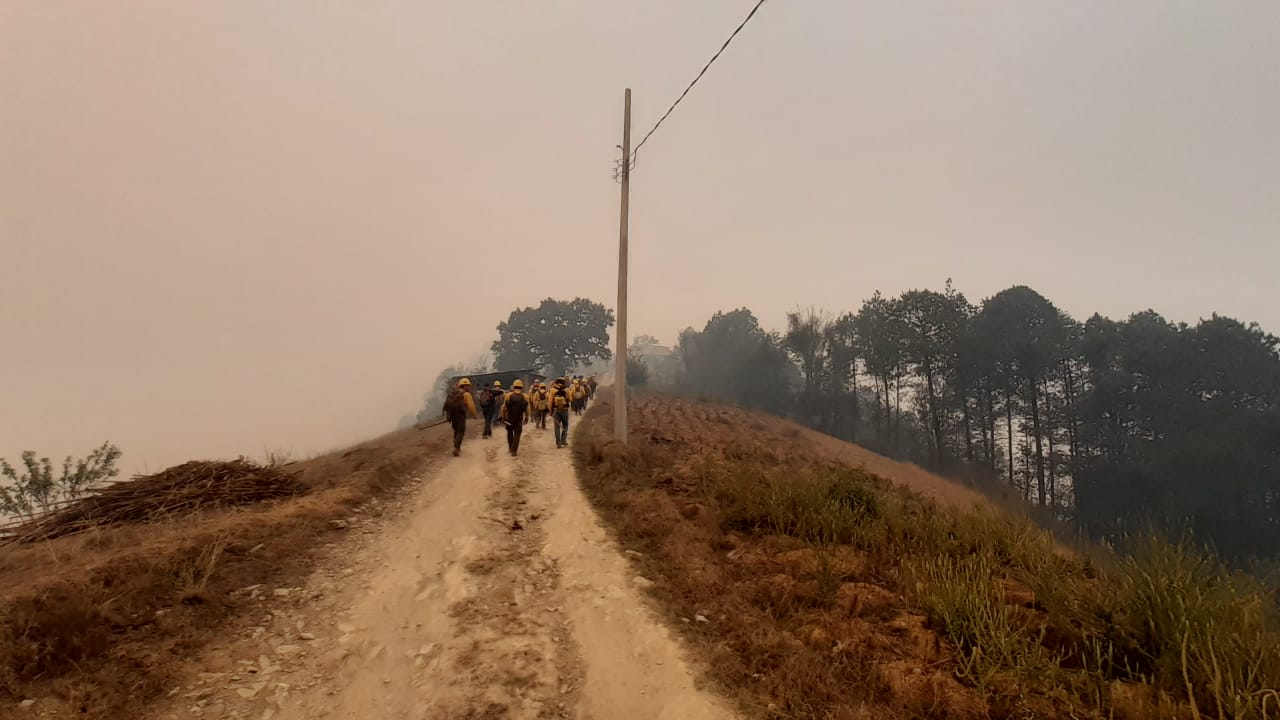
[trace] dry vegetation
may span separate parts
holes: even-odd
[[[610,440],[610,403],[596,403],[575,446],[586,490],[655,584],[652,590],[703,654],[712,673],[754,716],[774,718],[1280,718],[1280,643],[1274,598],[1250,578],[1230,572],[1190,547],[1147,539],[1126,553],[1081,560],[1023,517],[984,504],[979,496],[916,467],[890,461],[786,422],[730,408],[660,397],[635,400],[629,448]]]
[[[26,543],[54,539],[90,530],[97,530],[120,524],[149,522],[198,512],[285,498],[302,493],[305,489],[291,472],[274,463],[262,466],[244,458],[231,461],[191,461],[152,475],[136,477],[131,481],[104,486],[54,511],[18,525],[7,531],[7,541]]]
[[[78,511],[67,508],[49,538],[74,528],[73,535],[0,546],[0,716],[27,697],[63,697],[66,715],[102,718],[134,717],[146,702],[171,688],[170,675],[240,609],[232,591],[259,583],[287,584],[308,574],[317,541],[334,532],[330,523],[417,473],[425,459],[448,446],[447,428],[424,431],[406,430],[307,461],[240,467],[188,463],[141,482],[154,484],[149,494],[115,487]],[[210,483],[203,492],[191,492],[202,482]]]

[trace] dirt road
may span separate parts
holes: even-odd
[[[262,605],[238,634],[204,653],[155,718],[251,718],[255,720],[370,719],[456,720],[461,718],[702,719],[733,717],[724,703],[696,687],[675,639],[647,608],[640,589],[645,584],[606,536],[577,485],[568,450],[555,450],[549,431],[528,430],[520,458],[508,457],[504,439],[468,439],[462,457],[431,460],[387,520],[375,506],[351,518],[347,539],[335,543],[322,567],[303,588],[244,588],[241,600]]]

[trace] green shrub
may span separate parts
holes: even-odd
[[[5,458],[0,458],[0,476],[8,480],[7,484],[0,483],[0,514],[28,519],[48,511],[58,503],[75,499],[102,482],[119,474],[116,464],[122,453],[119,448],[109,443],[105,443],[74,463],[70,456],[65,458],[60,474],[55,476],[52,461],[47,457],[37,458],[36,453],[29,450],[22,453],[22,468],[15,468]]]

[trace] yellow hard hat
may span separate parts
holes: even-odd
[[[458,386],[461,387],[466,386],[470,386],[471,382],[469,378],[464,377],[458,382]]]
[[[523,389],[524,385],[521,379],[516,379],[512,385],[513,389]]]
[[[495,380],[493,384],[494,388],[501,388],[503,383],[499,382],[501,381]]]

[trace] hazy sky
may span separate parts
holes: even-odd
[[[634,88],[636,133],[646,130],[750,7],[750,0],[376,2],[0,0],[0,454],[80,452],[107,438],[122,445],[128,469],[157,468],[191,457],[327,450],[385,430],[415,406],[439,367],[485,348],[509,310],[548,297],[587,296],[614,304],[618,189],[609,176],[620,133],[622,88]],[[640,156],[633,183],[631,330],[668,339],[718,309],[748,305],[770,326],[797,304],[852,310],[876,289],[940,288],[948,276],[975,301],[1012,284],[1030,284],[1077,317],[1153,308],[1178,321],[1224,312],[1280,332],[1280,4],[1272,0],[930,1],[772,0]]]

